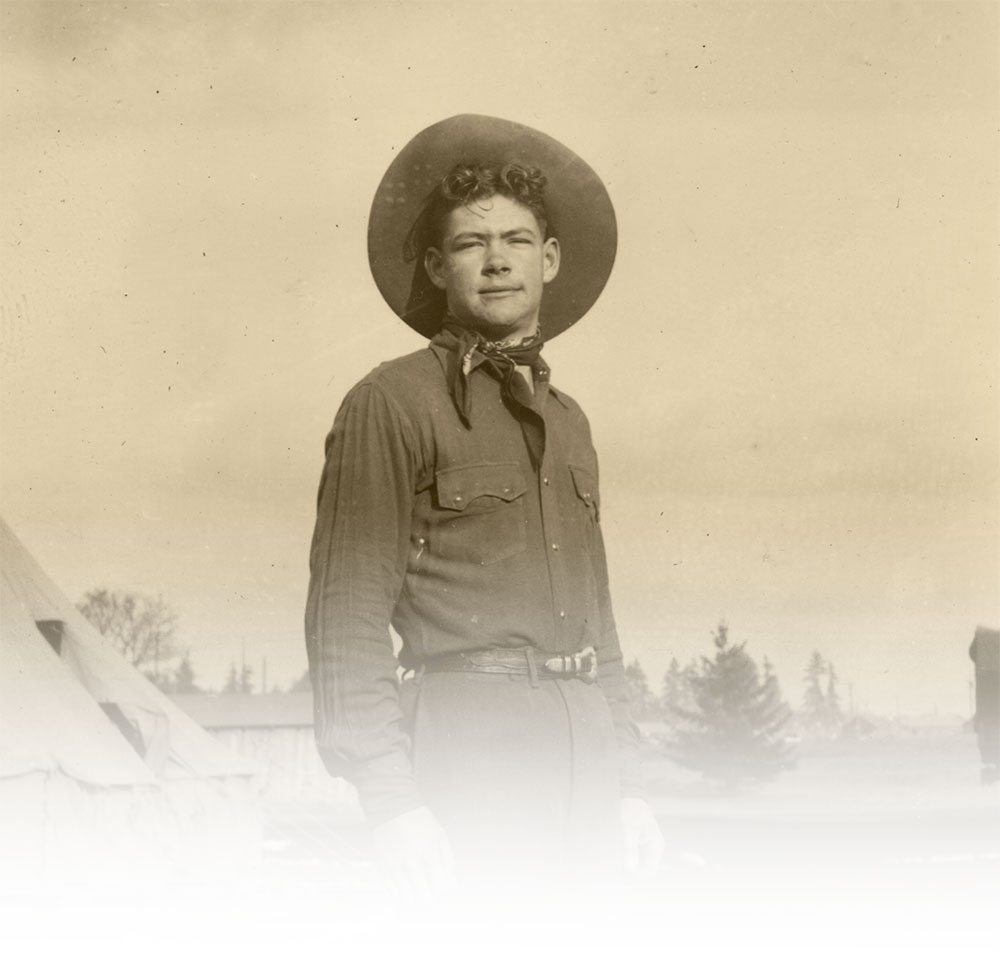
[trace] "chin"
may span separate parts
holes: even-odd
[[[477,319],[474,323],[473,328],[484,337],[492,341],[498,341],[519,332],[520,326],[519,321],[514,320],[510,321],[491,319]]]
[[[488,339],[497,340],[519,333],[529,334],[533,328],[530,324],[526,323],[522,314],[498,312],[494,313],[488,309],[484,312],[477,314],[472,324],[474,329]]]

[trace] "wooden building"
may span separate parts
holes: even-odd
[[[352,785],[328,774],[317,752],[313,730],[313,698],[311,692],[256,694],[181,694],[174,697],[178,705],[196,722],[233,752],[258,764],[263,772],[263,796],[272,799],[323,800],[345,805],[357,804],[356,793]]]

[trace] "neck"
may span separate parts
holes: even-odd
[[[537,318],[526,324],[517,324],[513,326],[504,324],[494,324],[479,320],[464,320],[449,312],[444,319],[450,319],[473,331],[489,342],[508,344],[516,343],[534,336],[538,332],[539,324]]]

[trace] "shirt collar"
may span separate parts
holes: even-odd
[[[558,390],[550,384],[550,369],[543,359],[539,357],[538,366],[539,370],[535,374],[536,386],[544,386],[550,395],[560,403],[563,407],[568,409],[569,405],[565,394]],[[447,375],[448,358],[449,350],[434,338],[430,341],[429,348],[437,359],[441,367],[443,375]],[[482,354],[476,353],[472,359],[472,369],[475,370],[486,359]]]

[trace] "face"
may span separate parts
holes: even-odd
[[[425,268],[433,284],[446,292],[450,313],[491,340],[514,339],[530,336],[537,330],[539,309],[544,285],[556,277],[559,265],[559,246],[555,239],[545,239],[532,210],[505,196],[495,195],[490,198],[459,207],[450,213],[443,227],[441,248],[428,248],[425,258]]]

